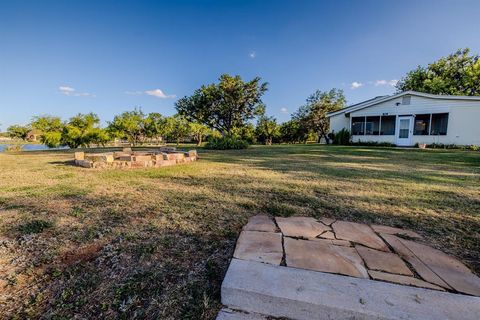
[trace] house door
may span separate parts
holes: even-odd
[[[411,116],[398,116],[397,119],[396,141],[396,145],[399,146],[411,146],[413,145],[412,141],[413,127],[413,117]]]

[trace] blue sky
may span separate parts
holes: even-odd
[[[221,73],[239,74],[246,80],[259,76],[269,83],[269,91],[264,97],[268,112],[282,122],[316,89],[326,90],[336,87],[344,90],[349,104],[380,95],[394,93],[393,83],[414,67],[426,64],[463,47],[470,47],[474,53],[480,52],[480,0],[441,1],[205,1],[7,1],[1,0],[0,6],[0,131],[14,123],[27,123],[33,115],[46,114],[58,115],[65,119],[79,112],[96,112],[105,123],[116,114],[139,106],[146,112],[159,112],[165,115],[173,115],[176,98],[191,94],[200,85],[214,82]]]

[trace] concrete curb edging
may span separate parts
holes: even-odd
[[[277,317],[285,317],[298,320],[325,319],[454,319],[476,320],[480,312],[480,297],[476,297],[437,291],[338,275],[266,264],[258,262],[241,260],[233,258],[221,287],[222,303],[228,307],[237,310]]]

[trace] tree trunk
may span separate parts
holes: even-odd
[[[197,146],[201,146],[202,142],[202,135],[199,135],[197,141]]]

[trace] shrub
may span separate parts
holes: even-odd
[[[240,149],[245,149],[249,147],[249,145],[247,141],[231,136],[224,136],[218,138],[214,137],[209,140],[204,148],[217,150]]]
[[[370,146],[387,147],[395,147],[396,145],[392,143],[386,142],[365,141],[358,141],[356,142],[352,142],[349,144],[356,146]]]
[[[14,145],[10,145],[6,147],[5,151],[8,152],[18,152],[23,150],[23,145],[20,145],[16,144]]]
[[[332,136],[333,136],[332,139],[333,144],[340,145],[346,145],[350,144],[351,140],[351,135],[348,129],[343,128],[343,129],[336,133],[333,133]]]
[[[427,148],[438,149],[454,149],[469,150],[476,151],[480,150],[480,147],[476,145],[466,145],[446,144],[438,143],[435,143],[427,145]]]
[[[53,223],[49,221],[42,220],[36,219],[37,220],[32,220],[25,223],[19,226],[18,229],[22,234],[27,234],[40,233],[44,230],[53,226]]]

